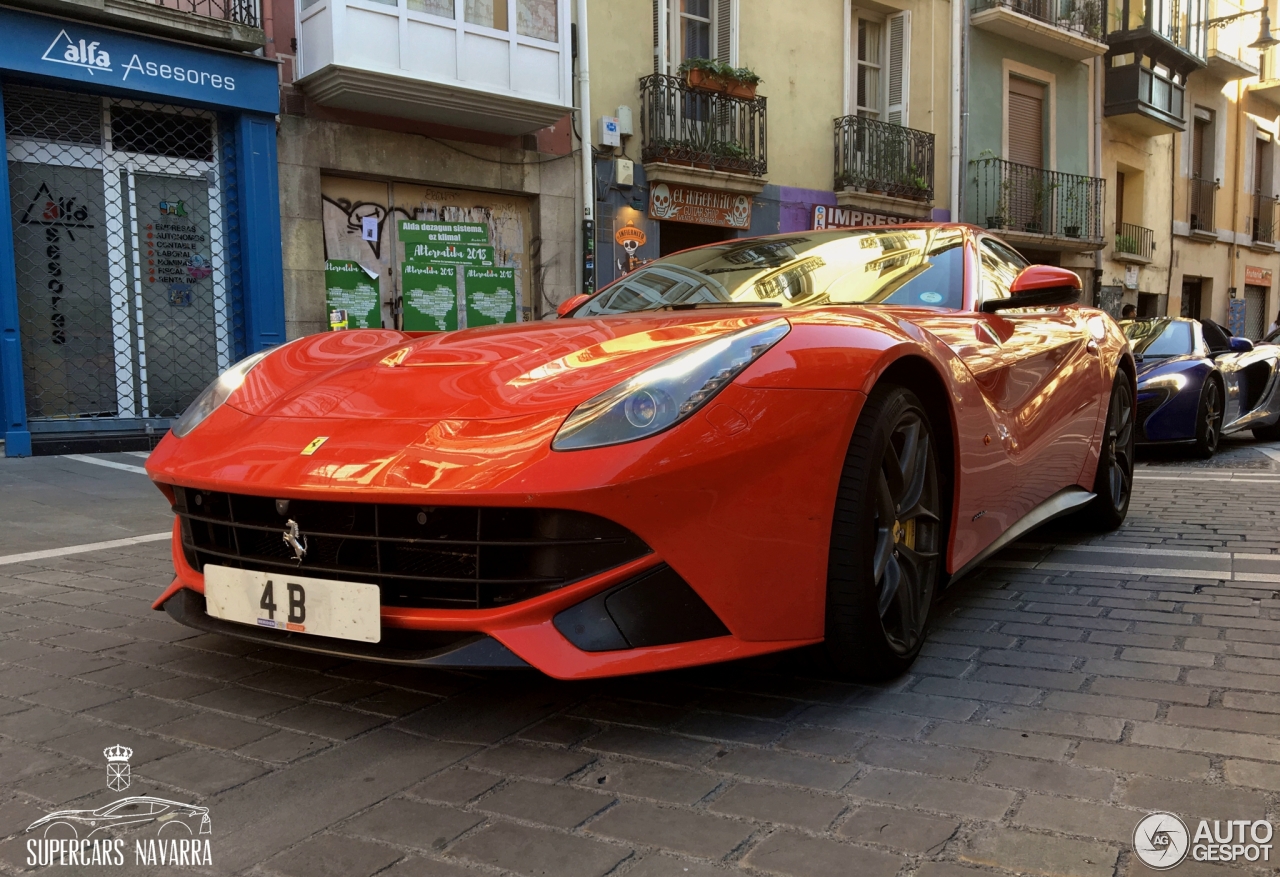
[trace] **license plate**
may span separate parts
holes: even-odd
[[[379,587],[374,585],[207,565],[204,571],[207,611],[209,615],[229,621],[292,632],[377,643],[381,636]]]

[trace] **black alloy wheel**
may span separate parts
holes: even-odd
[[[833,526],[828,578],[826,651],[838,672],[863,679],[885,679],[906,671],[922,647],[939,572],[945,529],[937,447],[928,416],[914,392],[890,384],[872,392],[859,419],[842,472]]]
[[[1117,375],[1112,389],[1094,486],[1095,499],[1086,508],[1083,518],[1094,528],[1109,531],[1118,528],[1126,518],[1132,492],[1136,438],[1133,394],[1128,375],[1121,370]]]
[[[1199,408],[1197,414],[1194,450],[1196,456],[1205,459],[1212,457],[1220,442],[1223,413],[1223,407],[1220,388],[1216,379],[1211,377],[1206,380],[1202,390]]]

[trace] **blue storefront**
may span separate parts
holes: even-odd
[[[0,9],[0,143],[8,159],[0,165],[0,191],[8,193],[9,209],[0,211],[0,399],[6,455],[148,448],[205,385],[236,359],[285,341],[275,123],[279,96],[276,64],[254,56],[211,50],[36,14]]]

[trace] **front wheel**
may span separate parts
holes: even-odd
[[[1195,442],[1193,447],[1195,456],[1204,459],[1211,458],[1216,451],[1220,438],[1223,413],[1223,407],[1220,388],[1216,380],[1211,377],[1206,380],[1202,390],[1200,402],[1197,413]]]
[[[1130,502],[1133,482],[1135,441],[1133,396],[1128,377],[1124,372],[1119,372],[1113,384],[1093,490],[1095,498],[1086,508],[1081,518],[1094,528],[1105,531],[1115,530],[1124,522]]]
[[[885,384],[871,392],[855,428],[838,487],[829,558],[825,638],[825,652],[836,670],[844,676],[866,680],[889,679],[906,671],[923,645],[946,532],[936,445],[927,413],[916,395],[906,388]]]

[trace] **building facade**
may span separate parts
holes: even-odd
[[[0,166],[0,186],[8,193],[9,209],[0,213],[0,382],[6,455],[148,447],[205,386],[237,358],[283,340],[275,123],[278,101],[277,65],[245,53],[263,42],[254,7],[201,4],[207,14],[128,0],[95,9],[59,0],[33,0],[20,9],[0,5],[0,90],[6,163]]]
[[[808,2],[800,15],[793,6],[758,0],[659,0],[655,2],[589,0],[591,118],[586,124],[595,169],[596,281],[601,286],[649,259],[695,245],[753,235],[847,225],[950,218],[951,3],[917,0]],[[754,90],[703,78],[691,69],[699,58],[747,69],[762,79]]]

